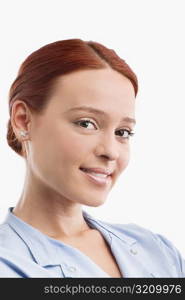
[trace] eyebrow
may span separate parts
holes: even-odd
[[[77,110],[82,111],[82,110],[85,111],[95,113],[100,115],[101,116],[107,116],[108,114],[101,110],[93,108],[94,107],[86,106],[80,106],[78,107],[74,107],[68,110],[68,112],[71,111],[79,111]],[[136,120],[132,118],[128,117],[123,117],[121,121],[124,121],[130,123],[136,124]]]

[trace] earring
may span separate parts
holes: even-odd
[[[29,133],[25,131],[23,131],[21,129],[20,134],[23,138],[24,137]]]

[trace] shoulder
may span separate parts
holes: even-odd
[[[130,223],[125,225],[123,224],[115,224],[115,230],[120,233],[120,234],[124,232],[135,239],[135,241],[141,244],[143,244],[147,246],[151,246],[152,245],[164,251],[167,251],[169,254],[177,256],[177,250],[173,243],[168,238],[161,234],[153,232],[153,231],[141,226],[134,223]]]
[[[15,248],[17,244],[21,245],[22,243],[22,242],[19,236],[13,228],[7,223],[2,223],[4,224],[0,224],[0,247],[6,248],[9,249],[15,249]]]
[[[30,253],[29,249],[22,238],[21,237],[8,223],[4,223],[0,225],[0,262],[8,265],[8,261],[9,262],[13,260],[16,262],[21,256],[21,260],[24,257],[30,260],[31,259],[32,261],[32,257]]]
[[[16,260],[14,256],[15,256],[16,246],[16,242],[17,238],[16,235],[11,227],[6,223],[2,223],[4,224],[0,224],[0,278],[3,277],[3,278],[10,277],[20,277],[16,271],[15,270],[14,261]]]
[[[3,246],[4,243],[6,243],[6,241],[13,237],[14,235],[15,237],[15,234],[13,230],[8,223],[2,223],[4,224],[0,224],[0,246]]]
[[[147,229],[141,226],[134,223],[129,223],[125,224],[119,223],[112,223],[96,219],[96,221],[109,231],[120,238],[125,240],[127,243],[127,241],[131,243],[134,242],[138,242],[142,243],[144,240],[145,242],[148,240],[157,242],[158,240],[158,235]]]
[[[122,224],[115,224],[102,221],[98,221],[104,226],[113,234],[125,242],[130,245],[134,245],[146,260],[152,260],[157,263],[164,264],[171,266],[176,269],[177,274],[179,274],[179,277],[185,277],[185,260],[179,251],[175,246],[172,241],[171,241],[163,235],[154,232],[148,229],[134,223]]]
[[[163,235],[154,232],[146,228],[141,226],[134,223],[122,224],[116,224],[104,222],[101,221],[102,224],[106,225],[107,228],[115,234],[119,236],[121,238],[125,239],[129,238],[133,243],[137,243],[141,245],[145,245],[145,247],[153,245],[154,246],[167,251],[167,249],[169,253],[177,254],[176,249],[172,242]]]
[[[164,236],[158,233],[153,232],[153,231],[142,226],[134,223],[129,223],[125,224],[119,223],[111,223],[103,220],[92,218],[92,217],[88,215],[89,218],[94,222],[105,228],[109,232],[130,245],[136,243],[142,247],[146,249],[150,249],[152,245],[155,249],[159,248],[169,252],[169,253],[177,255],[177,252],[175,247],[171,241],[169,240]]]

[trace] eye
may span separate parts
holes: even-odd
[[[129,137],[134,135],[135,134],[134,132],[127,129],[122,129],[115,132],[121,132],[121,137],[123,137],[125,139],[129,139]],[[86,120],[80,120],[74,123],[76,124],[81,126],[81,127],[87,128],[88,124],[93,124],[94,127],[97,128],[94,122],[90,121],[89,119],[84,119]],[[82,126],[81,125],[82,123]]]
[[[79,123],[79,125],[82,124],[85,126],[80,126],[86,128],[87,128],[88,125],[86,127],[86,123],[87,124],[89,124],[87,123],[92,124],[96,127],[94,123],[91,121],[87,119],[88,120],[80,120],[74,123],[78,125]]]
[[[121,132],[121,134],[124,134],[120,136],[123,137],[125,139],[129,139],[129,137],[134,135],[134,132],[131,131],[126,129],[122,129],[117,131],[117,132]]]

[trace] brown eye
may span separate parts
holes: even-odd
[[[81,126],[82,127],[87,128],[88,124],[87,126],[88,123],[93,124],[94,128],[95,126],[95,125],[92,121],[88,120],[79,120],[81,121],[77,121],[76,124]],[[79,124],[84,124],[82,126]]]
[[[132,132],[126,129],[122,129],[116,132],[121,132],[121,137],[123,137],[125,139],[129,139],[129,137],[134,135],[134,132]]]

